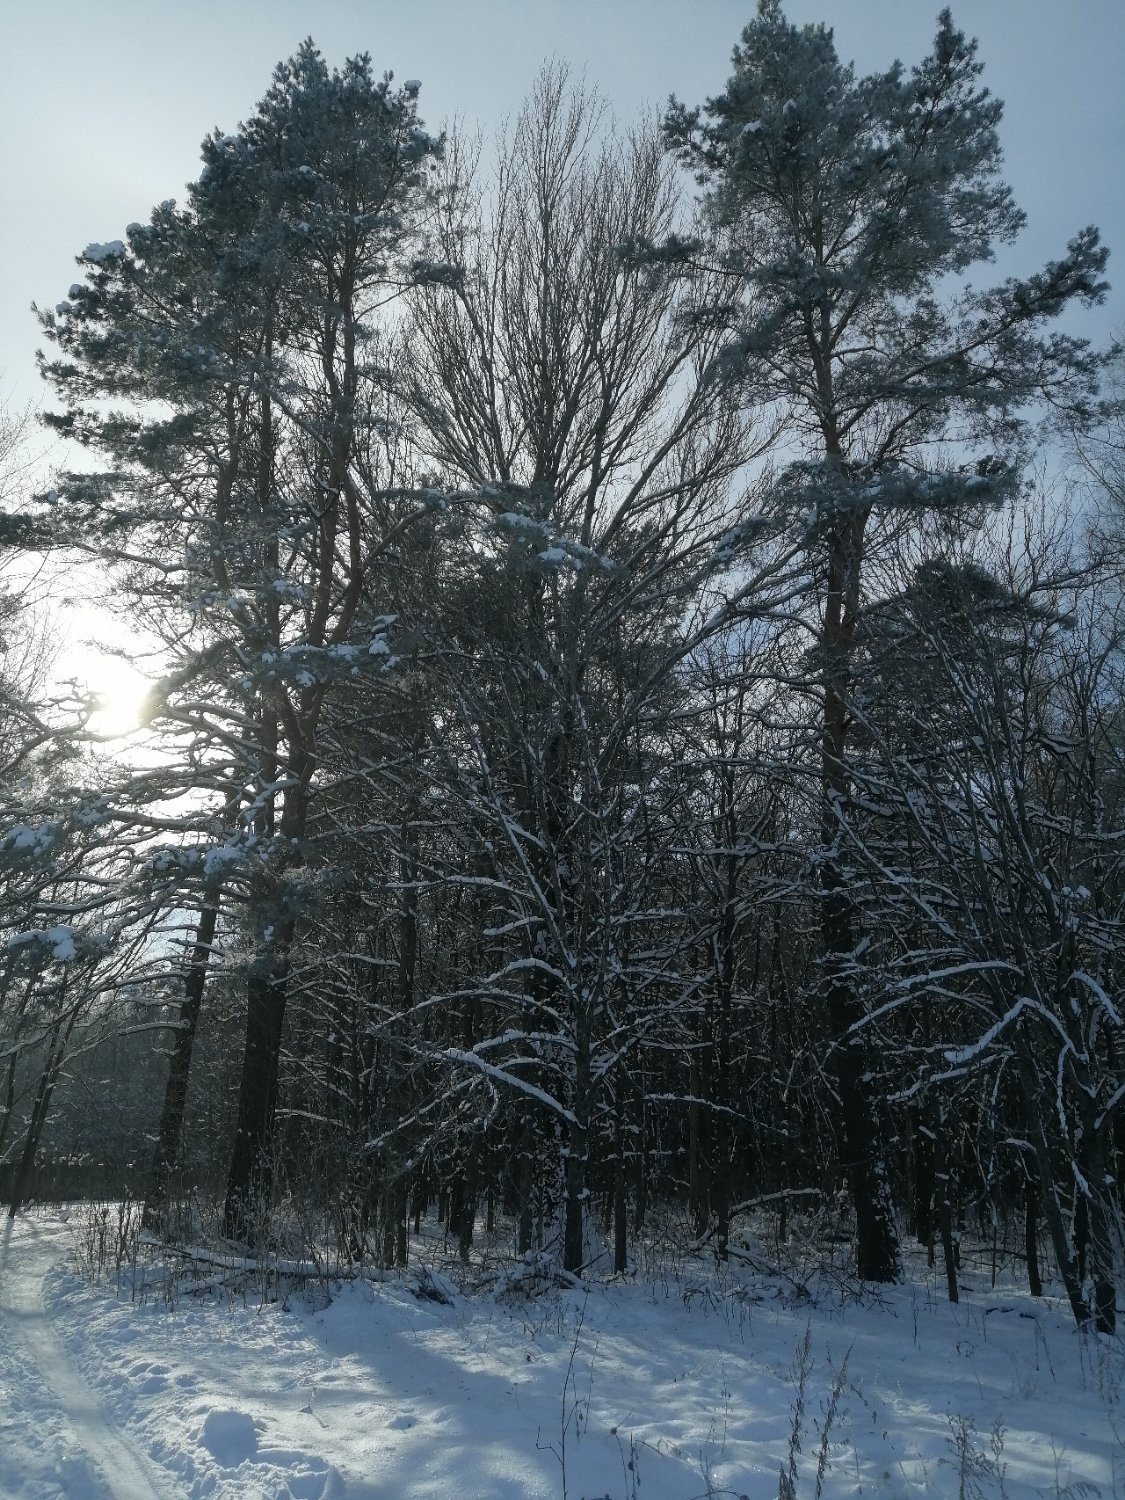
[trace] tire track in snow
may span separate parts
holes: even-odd
[[[21,1222],[17,1243],[12,1219],[5,1219],[0,1242],[0,1347],[10,1346],[22,1351],[29,1365],[37,1370],[45,1386],[47,1411],[60,1423],[59,1435],[43,1432],[49,1445],[57,1448],[58,1467],[74,1473],[76,1457],[95,1485],[81,1496],[73,1491],[74,1500],[161,1500],[172,1495],[166,1476],[147,1461],[121,1431],[74,1364],[55,1331],[44,1298],[44,1280],[58,1257],[58,1248],[50,1236],[26,1219]]]

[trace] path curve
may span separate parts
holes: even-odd
[[[25,1217],[16,1229],[13,1220],[5,1218],[0,1235],[0,1373],[11,1358],[24,1388],[42,1384],[42,1391],[34,1390],[35,1403],[43,1407],[44,1422],[38,1431],[39,1439],[63,1485],[62,1492],[76,1500],[163,1500],[174,1495],[167,1474],[145,1459],[119,1427],[74,1364],[53,1325],[44,1294],[45,1279],[60,1257],[58,1237]]]

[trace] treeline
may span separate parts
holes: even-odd
[[[774,0],[760,0],[723,95],[623,133],[553,66],[486,166],[468,141],[425,133],[415,84],[376,78],[366,55],[333,72],[306,42],[236,134],[208,136],[190,196],[80,256],[81,278],[42,320],[57,411],[46,420],[89,452],[5,541],[91,552],[110,570],[114,606],[159,653],[144,734],[90,764],[90,704],[42,704],[9,672],[3,833],[0,1148],[13,1212],[26,1194],[54,1092],[77,1045],[142,1026],[137,1089],[154,1091],[145,1216],[158,1229],[180,1182],[209,1160],[225,1179],[224,1233],[255,1244],[282,1190],[317,1209],[345,1254],[406,1261],[410,1223],[436,1204],[467,1255],[480,1216],[511,1215],[521,1252],[556,1237],[565,1268],[581,1271],[600,1223],[622,1271],[651,1205],[678,1199],[722,1258],[744,1207],[849,1192],[860,1277],[894,1279],[902,1231],[943,1247],[953,1296],[961,1215],[1023,1219],[1033,1290],[1042,1228],[1078,1322],[1113,1328],[1120,1261],[1122,777],[1120,559],[1063,487],[1037,500],[1025,480],[1034,429],[1047,423],[1113,500],[1120,471],[1103,358],[1053,325],[1071,303],[1102,300],[1105,253],[1088,229],[1038,275],[976,291],[962,275],[1023,225],[999,172],[999,105],[980,85],[975,49],[942,14],[933,51],[916,68],[856,79],[822,28],[791,28]],[[212,1087],[236,1033],[231,1096]],[[197,1102],[207,1097],[214,1131],[201,1151]],[[694,170],[703,194],[692,200],[676,159]]]

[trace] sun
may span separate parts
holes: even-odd
[[[103,656],[87,665],[85,675],[87,688],[96,705],[89,721],[89,729],[100,738],[111,739],[124,738],[140,727],[140,711],[152,683],[128,662],[117,656]]]

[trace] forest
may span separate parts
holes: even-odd
[[[722,1263],[742,1255],[746,1216],[769,1212],[780,1243],[810,1215],[842,1237],[860,1283],[895,1283],[908,1241],[923,1246],[956,1302],[961,1240],[1004,1246],[1035,1297],[1056,1277],[1076,1324],[1112,1333],[1121,1279],[1125,1134],[1125,618],[1125,390],[1119,346],[1074,335],[1074,310],[1105,299],[1107,251],[1087,227],[1034,275],[992,280],[988,263],[1025,222],[1001,172],[1001,105],[984,86],[975,46],[943,12],[931,52],[915,65],[858,77],[822,27],[790,25],[776,0],[759,0],[722,93],[624,129],[561,62],[546,65],[495,153],[464,131],[426,132],[418,82],[380,74],[365,53],[334,69],[307,40],[234,133],[209,133],[188,195],[80,253],[72,286],[42,289],[43,421],[69,455],[47,490],[29,494],[21,461],[30,421],[10,412],[0,427],[0,705],[0,1188],[12,1217],[32,1198],[131,1195],[153,1235],[257,1250],[330,1246],[339,1264],[407,1265],[424,1220],[438,1221],[466,1261],[478,1235],[509,1224],[514,1255],[550,1250],[566,1274],[627,1273],[651,1225],[673,1213],[687,1240]],[[99,731],[95,696],[51,674],[49,636],[19,580],[38,564],[91,577],[152,685],[128,737]]]

